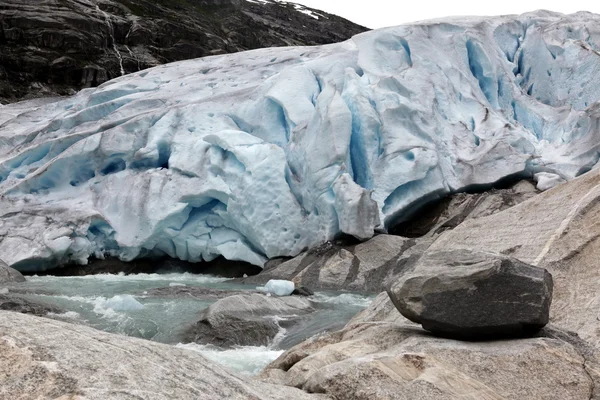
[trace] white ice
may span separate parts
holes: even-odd
[[[117,295],[109,299],[98,299],[95,305],[97,307],[94,309],[102,310],[125,311],[131,311],[140,310],[144,308],[143,304],[137,301],[133,296],[129,295]]]
[[[278,296],[289,296],[295,291],[295,286],[294,282],[283,280],[270,280],[262,287],[257,287],[257,289],[266,293],[272,294]]]
[[[259,347],[247,346],[243,346],[225,350],[209,345],[199,345],[195,343],[188,343],[186,344],[177,344],[176,347],[200,353],[208,359],[222,365],[231,371],[240,374],[250,376],[258,375],[269,363],[273,361],[282,354],[285,350],[276,350],[266,346]]]
[[[564,15],[543,11],[516,16],[489,18],[451,18],[366,32],[340,44],[316,47],[273,48],[174,63],[128,75],[62,100],[21,103],[0,107],[0,259],[22,271],[40,270],[65,262],[86,263],[90,257],[116,256],[126,261],[145,256],[169,256],[194,262],[212,260],[218,256],[262,265],[268,258],[293,255],[345,233],[364,239],[397,223],[418,206],[452,192],[484,189],[501,180],[537,176],[542,188],[573,178],[595,167],[600,153],[600,16],[587,13]]]

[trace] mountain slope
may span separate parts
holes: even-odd
[[[363,33],[343,43],[311,47],[271,48],[172,63],[121,77],[67,99],[43,104],[36,100],[0,108],[0,259],[19,270],[35,270],[69,261],[85,262],[90,257],[116,256],[126,260],[159,254],[195,262],[212,260],[218,256],[262,265],[268,257],[292,256],[344,233],[362,239],[393,227],[417,207],[451,193],[484,189],[514,178],[535,178],[541,191],[582,174],[597,165],[600,152],[600,16],[587,13],[568,15],[540,12],[515,16],[491,18],[457,18],[406,25]]]
[[[52,95],[74,94],[74,90],[97,85],[118,76],[168,62],[266,47],[294,45],[316,45],[342,41],[366,29],[339,17],[291,3],[269,0],[66,0],[7,0],[0,3],[0,102],[4,103],[18,99]]]

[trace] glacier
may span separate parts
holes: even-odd
[[[210,261],[220,256],[261,266],[268,258],[294,255],[333,238],[346,234],[364,240],[395,225],[422,204],[455,192],[484,189],[506,179],[533,178],[543,190],[593,169],[599,160],[600,74],[600,16],[585,12],[568,15],[540,11],[521,15],[486,18],[466,17],[427,21],[368,32],[338,44],[314,47],[272,48],[173,63],[118,78],[68,98],[35,100],[0,106],[0,259],[20,271],[38,271],[70,262],[85,264],[90,258],[118,257],[126,262],[140,257],[167,256],[193,262]]]

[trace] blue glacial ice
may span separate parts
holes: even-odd
[[[364,33],[342,43],[317,47],[274,48],[173,63],[118,78],[94,89],[87,89],[70,98],[25,102],[0,107],[0,259],[21,271],[38,270],[66,262],[86,263],[90,257],[116,256],[124,260],[164,255],[194,262],[214,260],[218,256],[262,265],[269,257],[293,255],[344,233],[363,240],[394,225],[416,206],[453,192],[487,187],[505,178],[536,177],[542,190],[591,170],[598,163],[600,140],[600,16],[587,13],[565,15],[541,11],[524,15],[492,18],[455,18],[423,22]]]

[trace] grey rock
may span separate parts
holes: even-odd
[[[288,350],[266,368],[261,377],[266,381],[301,388],[309,392],[326,394],[336,399],[355,400],[373,399],[426,400],[484,399],[489,400],[518,400],[525,399],[548,400],[558,399],[587,400],[593,397],[599,375],[592,370],[597,364],[590,364],[586,355],[579,352],[579,347],[557,337],[546,337],[484,342],[464,342],[434,337],[414,326],[389,322],[367,322],[349,325],[341,331],[313,338]]]
[[[150,400],[177,399],[181,400],[246,399],[310,399],[321,397],[310,395],[297,389],[273,385],[235,376],[195,352],[149,341],[106,333],[82,326],[15,313],[0,311],[0,399],[56,399],[121,400],[139,399]]]
[[[516,206],[496,214],[466,221],[452,231],[442,234],[429,250],[441,250],[464,249],[508,255],[529,264],[545,268],[553,275],[554,289],[550,320],[555,325],[566,330],[575,331],[583,339],[598,347],[600,343],[600,332],[598,318],[600,311],[600,270],[598,266],[600,253],[600,170],[595,169],[580,177],[542,193]]]
[[[5,264],[4,262],[0,261],[0,285],[4,285],[4,284],[24,282],[26,280],[21,273]]]
[[[423,256],[413,272],[405,275],[391,285],[388,291],[390,298],[402,315],[414,322],[421,324],[423,328],[434,333],[463,339],[486,339],[492,337],[519,336],[527,335],[542,328],[548,323],[553,286],[552,275],[543,268],[538,268],[509,257],[486,253],[458,250],[431,252]]]
[[[309,301],[298,297],[276,297],[259,294],[241,294],[222,299],[202,311],[197,322],[189,329],[186,336],[188,341],[204,344],[211,344],[225,347],[238,345],[247,346],[262,346],[270,344],[280,329],[280,323],[289,326],[296,322],[299,316],[314,311]],[[286,320],[277,322],[282,318]]]
[[[45,316],[49,313],[59,314],[65,311],[57,307],[29,300],[9,292],[9,294],[4,295],[0,295],[0,310],[40,316]]]
[[[257,275],[239,281],[244,283],[263,284],[272,279],[292,280],[298,286],[309,287],[313,289],[350,290],[369,292],[379,292],[384,289],[389,281],[405,269],[407,265],[417,260],[420,253],[426,249],[430,242],[425,240],[419,246],[415,240],[396,236],[380,234],[363,243],[328,242],[320,246],[287,261],[274,263]]]

